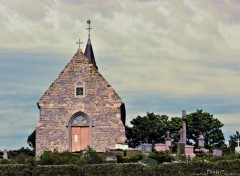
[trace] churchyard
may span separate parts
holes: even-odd
[[[0,162],[0,175],[79,175],[83,176],[94,175],[155,175],[239,175],[240,171],[240,150],[239,141],[239,136],[235,136],[234,151],[230,151],[223,148],[218,149],[214,148],[208,149],[206,147],[204,135],[199,135],[197,139],[197,144],[193,145],[189,145],[187,138],[188,130],[188,125],[185,111],[182,111],[181,128],[177,131],[178,135],[178,141],[175,143],[169,130],[166,131],[164,140],[162,143],[142,143],[135,147],[131,147],[126,143],[122,143],[116,144],[115,149],[108,149],[104,152],[97,152],[90,147],[78,152],[71,152],[46,151],[39,157],[35,157],[31,150],[22,148],[18,151],[9,151],[5,150],[0,152],[1,159]]]

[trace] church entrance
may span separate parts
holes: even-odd
[[[90,121],[89,117],[85,114],[81,112],[78,112],[72,116],[69,122],[69,124],[70,130],[69,128],[70,135],[69,133],[70,141],[70,150],[71,152],[75,152],[83,150],[87,148],[87,146],[90,146]]]
[[[89,144],[90,144],[89,141],[89,127],[73,127],[71,128],[72,132],[72,152],[74,152],[86,149]]]

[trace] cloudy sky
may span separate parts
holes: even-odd
[[[84,49],[87,41],[86,21],[90,18],[92,22],[92,29],[91,37],[97,64],[101,73],[119,94],[127,106],[127,122],[139,115],[144,115],[148,112],[153,112],[157,114],[166,114],[170,116],[181,116],[181,110],[185,109],[188,113],[201,109],[212,114],[226,125],[222,128],[226,138],[240,129],[240,41],[240,0],[148,0],[107,0],[103,1],[95,0],[20,0],[0,0],[0,120],[0,150],[6,149],[16,149],[27,146],[26,140],[29,134],[34,130],[39,119],[39,113],[36,104],[42,95],[76,52],[78,48],[76,42],[80,37],[84,44]]]

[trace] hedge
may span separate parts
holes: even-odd
[[[19,165],[21,164],[13,165],[8,164],[0,165],[0,176],[73,176],[71,175],[78,176],[147,176],[175,176],[208,175],[239,175],[240,171],[240,160],[235,160],[233,161],[223,161],[211,163],[209,162],[197,162],[179,163],[175,163],[161,164],[154,166],[149,166],[141,164],[136,163],[106,164],[95,164],[87,165],[83,167],[75,165],[47,165],[41,166]]]

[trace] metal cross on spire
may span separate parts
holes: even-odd
[[[90,31],[92,28],[90,26],[91,22],[90,18],[87,22],[89,26],[87,27],[89,28],[87,28],[89,32],[88,36],[90,39]]]
[[[80,37],[78,42],[75,43],[78,44],[79,44],[79,50],[81,51],[80,45],[84,43],[80,41]]]

